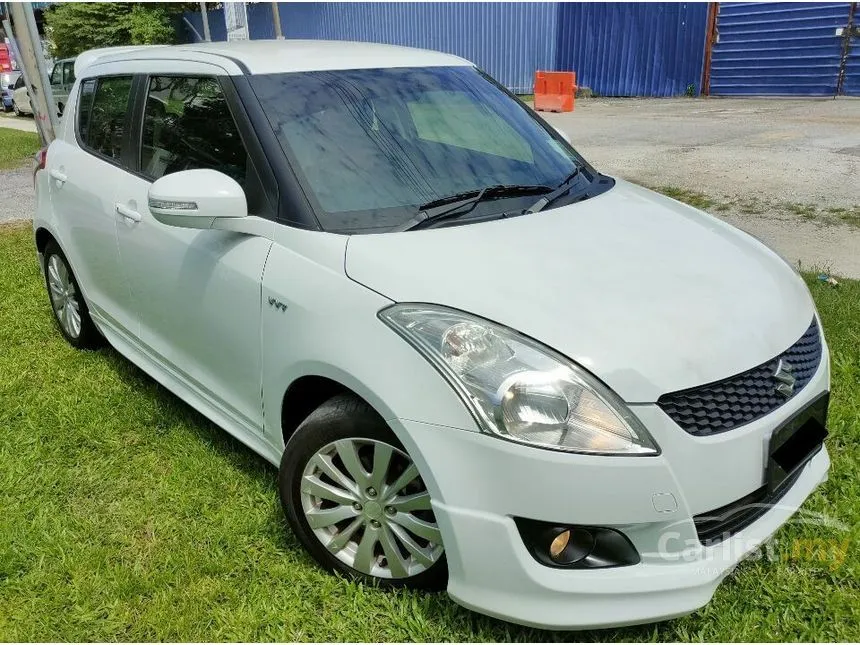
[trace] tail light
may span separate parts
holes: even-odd
[[[33,174],[34,180],[34,187],[35,185],[36,178],[36,174],[39,170],[43,170],[46,168],[48,147],[43,147],[36,153],[35,158],[35,162]]]

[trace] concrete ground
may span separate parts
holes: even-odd
[[[705,209],[759,237],[790,260],[808,268],[821,268],[846,277],[860,278],[860,99],[677,99],[591,99],[578,101],[574,113],[559,114],[543,113],[546,119],[567,132],[577,149],[601,171],[650,186],[680,189],[711,203]],[[0,173],[0,221],[28,217],[34,207],[30,169]],[[0,126],[34,128],[32,118],[0,117]]]
[[[575,147],[601,171],[649,186],[675,188],[695,193],[713,203],[705,209],[761,238],[793,262],[801,261],[802,266],[828,269],[846,277],[860,278],[860,99],[677,99],[591,99],[577,101],[575,112],[562,114],[541,113],[546,119],[569,134]]]
[[[37,132],[35,122],[32,116],[25,116],[17,117],[12,113],[5,113],[0,110],[0,127],[30,132]]]

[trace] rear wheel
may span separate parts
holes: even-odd
[[[291,438],[281,463],[279,485],[282,503],[290,525],[301,542],[324,568],[355,578],[390,586],[432,589],[443,589],[447,582],[447,567],[440,533],[431,505],[430,496],[412,459],[380,416],[364,402],[352,395],[339,395],[326,402],[306,419]]]
[[[71,345],[79,349],[95,348],[102,344],[102,338],[91,318],[78,284],[65,256],[57,244],[52,241],[47,244],[44,253],[44,270],[47,288],[55,320],[62,334]]]

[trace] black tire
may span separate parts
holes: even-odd
[[[13,100],[12,104],[12,108],[14,112],[15,116],[19,117],[22,116],[22,113],[17,105],[17,103]]]
[[[291,528],[301,543],[324,569],[357,580],[385,587],[401,587],[429,590],[443,590],[447,585],[448,573],[445,552],[427,569],[410,577],[386,578],[369,575],[351,567],[330,553],[312,530],[302,509],[301,490],[302,477],[306,466],[317,451],[334,441],[342,439],[364,439],[384,442],[406,454],[402,444],[380,416],[362,400],[352,394],[342,394],[329,399],[307,417],[290,439],[281,461],[279,476],[279,492],[284,511]]]
[[[95,349],[104,345],[104,339],[93,322],[76,278],[66,257],[55,241],[49,241],[45,248],[43,259],[43,266],[49,301],[55,322],[59,330],[68,343],[78,349]],[[52,291],[49,270],[52,257],[56,257],[65,267],[71,284],[74,290],[72,298],[77,304],[80,321],[80,331],[76,336],[68,331],[60,320],[55,305],[55,297]]]

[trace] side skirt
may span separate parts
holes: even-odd
[[[271,444],[250,425],[222,406],[208,393],[174,367],[155,354],[117,325],[113,324],[108,317],[91,305],[90,313],[94,321],[107,340],[118,352],[183,401],[275,466],[279,465],[282,452],[280,448]]]

